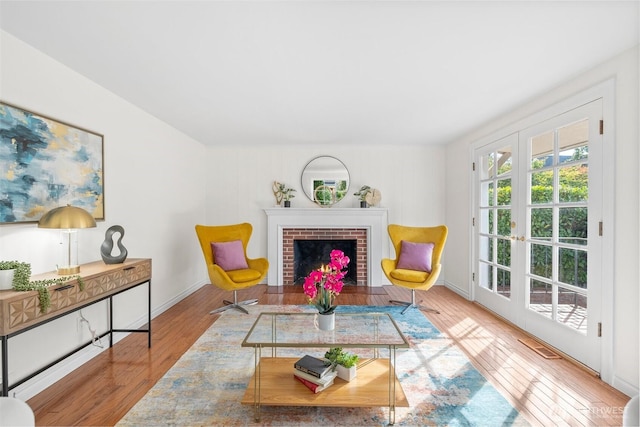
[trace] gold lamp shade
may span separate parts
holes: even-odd
[[[96,227],[96,222],[92,215],[82,208],[67,205],[67,206],[55,208],[43,215],[38,224],[38,228],[67,229],[91,228]]]
[[[38,224],[38,228],[63,229],[68,231],[66,238],[68,240],[66,258],[67,265],[63,266],[58,266],[57,270],[58,274],[63,275],[77,274],[80,270],[77,260],[77,237],[70,231],[78,229],[96,227],[96,222],[92,215],[82,208],[67,205],[62,207],[55,208],[43,215]],[[72,240],[75,240],[74,251],[72,253]]]

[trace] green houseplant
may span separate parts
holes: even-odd
[[[49,287],[57,284],[61,284],[69,281],[73,279],[77,279],[81,291],[84,290],[84,283],[82,279],[79,275],[57,277],[52,279],[48,279],[32,281],[30,280],[31,274],[31,264],[17,261],[0,261],[0,270],[14,270],[12,285],[13,290],[20,291],[29,291],[34,290],[38,291],[40,309],[42,313],[46,313],[51,305],[51,299]]]
[[[6,272],[13,271],[13,275],[6,274],[7,280],[11,279],[11,283],[1,289],[9,289],[13,288],[17,285],[28,283],[31,273],[31,268],[30,264],[22,262],[16,261],[0,261],[0,271],[4,271]]]
[[[273,188],[274,194],[276,198],[276,202],[279,206],[283,200],[284,202],[284,207],[290,207],[290,200],[296,196],[293,194],[296,190],[288,187],[284,184],[274,180]]]
[[[366,197],[371,191],[371,187],[367,185],[363,185],[358,191],[353,194],[357,196],[360,202],[360,206],[363,208],[367,207]]]
[[[327,351],[324,356],[337,371],[337,376],[347,381],[351,381],[356,375],[356,366],[359,359],[358,355],[344,351],[343,348],[335,347]]]
[[[292,188],[289,188],[283,185],[282,192],[282,194],[284,202],[284,206],[286,207],[290,207],[290,200],[296,196],[292,193],[296,192],[296,190]]]

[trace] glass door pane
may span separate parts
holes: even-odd
[[[513,156],[511,145],[506,145],[482,155],[479,161],[480,165],[480,182],[478,238],[479,244],[479,275],[478,282],[479,286],[506,298],[511,298],[511,239],[512,217],[511,211],[512,177]]]
[[[589,119],[584,119],[530,138],[528,147],[530,158],[527,214],[530,238],[527,243],[529,266],[527,270],[528,296],[528,309],[573,329],[585,335],[587,330],[587,252],[588,240],[587,231],[589,160],[588,153],[589,131]]]

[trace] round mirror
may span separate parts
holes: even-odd
[[[304,168],[301,175],[301,186],[306,196],[312,201],[323,207],[329,207],[343,199],[348,192],[349,186],[349,173],[345,165],[339,159],[329,156],[320,156],[311,160]]]

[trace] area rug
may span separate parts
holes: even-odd
[[[384,426],[389,424],[388,408],[348,408],[262,407],[260,423],[255,421],[252,406],[239,404],[254,370],[254,350],[239,346],[260,312],[313,312],[312,306],[279,306],[257,305],[248,307],[249,315],[233,310],[226,311],[220,317],[137,404],[119,421],[118,426],[240,426],[256,425],[277,426]],[[389,312],[411,344],[410,349],[399,349],[396,354],[397,374],[410,404],[410,408],[396,408],[395,426],[529,426],[528,422],[509,403],[472,365],[466,356],[445,336],[438,331],[419,310],[410,310],[401,316],[402,307],[356,306],[339,306],[338,310],[345,312]],[[289,356],[306,354],[304,349],[288,349]]]

